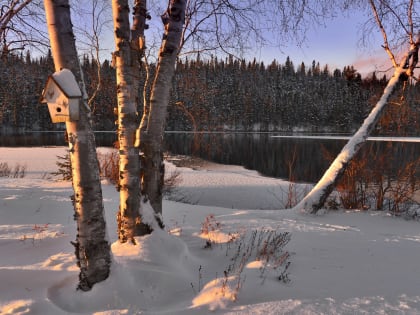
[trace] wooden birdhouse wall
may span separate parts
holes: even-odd
[[[81,98],[81,93],[73,75],[68,69],[64,69],[49,77],[49,78],[44,89],[41,101],[47,103],[50,115],[53,123],[57,123],[69,121],[74,121],[79,119],[79,102]]]

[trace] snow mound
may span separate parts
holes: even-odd
[[[55,155],[66,150],[62,148],[0,148],[1,161],[27,164],[27,178],[0,178],[0,314],[68,315],[74,313],[88,315],[138,314],[201,315],[214,310],[214,314],[345,314],[420,314],[419,246],[420,242],[419,222],[393,217],[384,212],[358,211],[335,211],[322,216],[305,215],[291,210],[265,210],[232,208],[231,199],[240,196],[243,204],[256,205],[278,186],[278,182],[234,167],[229,172],[229,166],[220,167],[217,174],[207,170],[193,171],[179,167],[183,180],[180,186],[187,195],[193,196],[192,183],[196,183],[208,195],[194,204],[163,200],[163,216],[165,225],[172,234],[156,228],[152,235],[137,239],[137,245],[112,243],[113,263],[110,277],[102,283],[95,285],[90,293],[77,291],[78,271],[71,242],[77,233],[73,217],[73,210],[69,197],[72,192],[71,183],[53,181],[43,176],[45,171],[55,171]],[[263,256],[253,254],[242,260],[247,247],[238,244],[250,244],[247,239],[254,231],[291,232],[291,238],[284,251],[266,263]],[[120,198],[114,187],[104,183],[102,187],[109,240],[117,240],[116,212]],[[216,188],[218,178],[222,184],[228,182],[223,178],[229,178],[230,184],[223,187],[225,195],[218,200],[218,190],[206,190],[206,182],[211,182]],[[214,219],[210,239],[202,234],[203,223],[210,214]],[[276,266],[285,259],[291,261],[287,276],[279,280],[283,270]],[[253,194],[243,193],[241,182],[261,187]],[[199,202],[226,201],[225,208]]]

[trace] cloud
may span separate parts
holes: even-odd
[[[375,71],[380,74],[389,74],[391,69],[392,65],[389,59],[386,55],[378,53],[376,56],[358,56],[356,60],[352,63],[356,70],[364,76],[368,75]]]

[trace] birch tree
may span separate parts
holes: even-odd
[[[75,242],[73,242],[78,265],[80,269],[78,289],[85,291],[90,290],[94,284],[106,279],[110,272],[111,259],[110,246],[106,237],[106,225],[104,217],[104,210],[94,135],[90,123],[90,113],[80,65],[76,49],[71,20],[69,0],[45,0],[44,3],[52,53],[56,71],[63,69],[68,69],[73,73],[80,85],[83,96],[79,103],[79,121],[66,121],[66,126],[72,170],[72,177],[74,194],[72,198],[75,212],[74,216],[77,223],[77,234]]]
[[[112,5],[113,9],[114,31],[116,50],[113,55],[113,62],[116,70],[117,82],[118,116],[119,169],[119,179],[118,188],[120,192],[120,202],[119,211],[117,216],[119,241],[124,242],[128,241],[135,242],[134,237],[150,232],[147,226],[141,222],[140,209],[140,166],[139,147],[136,138],[139,121],[137,112],[140,69],[141,59],[144,49],[144,30],[147,13],[145,0],[135,1],[133,30],[130,29],[128,0],[113,0]]]
[[[274,26],[282,36],[286,34],[293,35],[303,32],[312,24],[328,16],[333,9],[331,1],[318,1],[315,5],[309,4],[305,1],[255,1],[251,3],[236,1],[208,1],[204,0],[184,1],[171,0],[166,11],[162,16],[165,30],[157,64],[155,77],[151,89],[151,96],[149,101],[145,100],[142,120],[140,125],[141,177],[141,191],[144,201],[150,201],[158,219],[162,213],[162,193],[164,177],[163,150],[162,144],[169,100],[169,93],[177,56],[181,48],[185,48],[189,41],[189,52],[216,51],[222,51],[232,56],[232,51],[239,52],[262,45],[266,39],[262,31]]]
[[[114,33],[116,46],[113,60],[117,75],[118,113],[118,134],[120,159],[119,166],[119,174],[120,206],[117,218],[119,239],[122,242],[130,241],[135,242],[135,236],[143,235],[151,232],[151,228],[142,222],[142,215],[141,202],[150,201],[156,213],[161,214],[161,191],[163,184],[163,163],[162,146],[163,134],[166,116],[166,109],[169,102],[169,94],[184,21],[185,1],[170,1],[168,8],[162,19],[165,25],[165,30],[154,82],[152,86],[152,96],[148,105],[145,97],[145,108],[141,128],[137,116],[137,107],[139,99],[138,86],[140,71],[145,48],[145,39],[144,32],[148,16],[145,0],[135,1],[133,13],[133,25],[130,32],[129,9],[128,0],[113,0]],[[142,170],[140,168],[139,149],[140,145],[144,157]],[[163,221],[158,219],[161,227]],[[143,185],[141,190],[140,177]]]
[[[150,103],[144,113],[140,130],[140,140],[141,150],[143,154],[142,163],[142,193],[151,204],[152,207],[159,218],[162,213],[162,192],[164,177],[163,150],[163,139],[171,86],[171,82],[174,74],[176,61],[180,47],[185,17],[186,0],[171,0],[167,10],[162,16],[162,21],[165,27],[163,38],[159,54],[155,77],[152,85],[151,92]]]
[[[265,34],[266,29],[276,29],[274,37],[280,36],[283,41],[300,34],[303,40],[306,28],[329,16],[333,11],[334,7],[330,1],[322,0],[314,4],[310,4],[305,1],[268,1],[260,0],[251,2],[219,0],[215,1],[199,0],[190,1],[170,1],[168,8],[162,18],[165,28],[164,40],[160,49],[156,75],[152,85],[150,102],[145,104],[140,130],[141,134],[140,139],[142,158],[142,193],[149,200],[158,217],[162,214],[162,192],[164,176],[164,168],[162,156],[162,143],[169,99],[169,92],[176,59],[182,48],[186,53],[221,52],[230,56],[248,51],[254,51],[265,44],[277,44],[280,37],[270,43]]]
[[[373,18],[383,37],[384,42],[383,47],[388,55],[393,67],[394,71],[393,75],[384,90],[383,94],[361,126],[345,146],[324,174],[320,180],[309,193],[294,209],[304,209],[312,213],[315,213],[322,208],[326,200],[333,190],[349,164],[354,157],[367,140],[369,135],[379,120],[384,109],[393,92],[400,86],[405,84],[409,79],[417,80],[415,77],[415,71],[418,61],[418,55],[420,44],[420,24],[418,12],[419,6],[414,0],[405,1],[369,0],[369,3]],[[392,31],[397,44],[407,46],[407,50],[398,63],[395,51],[398,46],[393,49],[389,39],[389,35]],[[396,32],[396,27],[401,30]],[[403,43],[400,39],[404,39]]]

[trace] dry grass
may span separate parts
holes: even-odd
[[[26,174],[26,165],[17,164],[13,167],[9,166],[10,165],[6,162],[1,162],[0,165],[0,177],[22,178],[24,178]]]
[[[112,150],[111,152],[105,153],[98,153],[98,158],[100,173],[101,177],[104,178],[108,179],[109,181],[115,185],[118,183],[119,179],[119,158],[118,151],[116,150]]]

